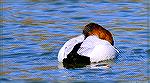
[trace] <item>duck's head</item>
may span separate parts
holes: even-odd
[[[85,35],[85,38],[91,35],[96,35],[101,39],[105,40],[111,43],[111,45],[114,45],[114,43],[112,35],[110,32],[101,26],[95,23],[90,23],[86,25],[83,30],[83,34]]]

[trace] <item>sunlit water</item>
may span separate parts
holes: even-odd
[[[105,83],[109,81],[114,82],[127,82],[132,81],[141,83],[143,82],[147,83],[150,79],[149,76],[150,72],[148,66],[149,68],[149,56],[150,50],[148,47],[149,40],[148,37],[148,1],[146,0],[108,0],[4,0],[6,1],[1,0],[0,5],[1,6],[0,10],[1,14],[0,21],[1,30],[0,37],[0,50],[1,54],[0,61],[0,82],[17,82],[19,83],[27,81],[30,82],[38,81],[43,82],[61,82],[65,83],[76,82],[95,82],[91,80],[95,80],[97,82],[105,82]],[[82,33],[82,27],[90,22],[95,22],[103,26],[111,32],[113,33],[115,41],[115,45],[120,51],[119,56],[114,60],[107,61],[100,63],[88,65],[87,67],[74,69],[67,69],[63,68],[62,64],[57,62],[57,55],[59,50],[65,42],[69,39],[78,35]],[[95,66],[103,64],[103,63],[108,64],[111,68],[106,68],[99,66]]]

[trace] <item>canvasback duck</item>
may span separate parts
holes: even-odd
[[[58,60],[59,62],[63,62],[64,66],[65,64],[69,65],[68,64],[74,65],[79,64],[90,65],[88,64],[95,62],[99,62],[101,61],[115,58],[116,55],[119,51],[113,46],[114,44],[113,38],[111,33],[107,30],[101,26],[95,23],[90,23],[86,25],[83,30],[83,34],[80,35],[67,41],[60,50],[58,54]],[[80,66],[82,65],[78,65]]]

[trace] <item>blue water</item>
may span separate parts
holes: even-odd
[[[148,14],[148,0],[91,0],[4,0],[6,1],[1,0],[0,3],[1,8],[0,9],[0,27],[1,25],[0,32],[1,30],[0,37],[0,82],[5,83],[9,83],[14,82],[18,83],[31,82],[45,82],[43,83],[52,82],[64,83],[77,82],[105,82],[120,82],[131,82],[148,83],[150,80],[149,74],[150,74],[149,68],[149,64],[150,50],[148,47],[149,43]],[[113,33],[114,38],[115,42],[115,46],[119,49],[120,53],[116,59],[102,62],[96,64],[92,64],[84,68],[68,69],[63,68],[62,64],[57,62],[57,55],[59,50],[66,41],[80,34],[81,34],[83,26],[90,22],[94,22],[101,25]],[[97,67],[91,65],[100,65],[102,64],[108,64],[111,68]]]

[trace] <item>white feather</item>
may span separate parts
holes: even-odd
[[[83,41],[84,39],[84,35],[80,35],[67,41],[60,50],[58,54],[58,61],[61,62],[62,62],[64,58],[67,58],[67,55],[71,52],[75,45]]]

